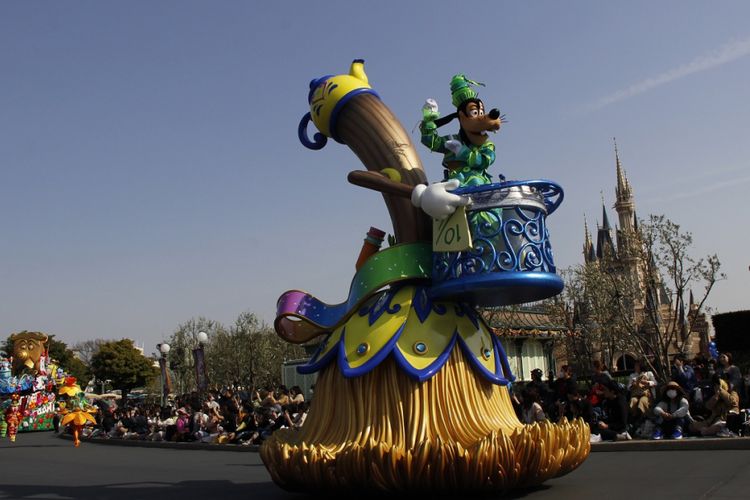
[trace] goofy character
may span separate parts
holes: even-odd
[[[487,170],[495,160],[495,146],[488,138],[488,132],[497,132],[505,121],[498,109],[493,109],[486,114],[483,102],[477,98],[477,93],[470,85],[484,85],[468,79],[462,73],[453,77],[451,81],[452,102],[458,111],[439,118],[438,105],[434,99],[428,99],[422,109],[423,119],[420,124],[421,142],[432,151],[444,154],[445,181],[457,179],[461,187],[482,185],[491,183],[491,177]],[[453,120],[458,117],[460,126],[459,135],[438,136],[437,129]],[[500,175],[500,181],[505,180],[504,176]]]

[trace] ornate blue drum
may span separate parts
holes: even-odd
[[[555,183],[547,180],[508,181],[507,182],[455,189],[454,193],[471,197],[472,203],[467,208],[467,216],[473,241],[472,249],[460,252],[433,252],[431,295],[435,298],[449,298],[479,306],[496,306],[536,301],[556,295],[563,289],[563,281],[556,273],[546,220],[563,201],[563,189]]]

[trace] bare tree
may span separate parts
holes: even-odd
[[[107,343],[108,341],[104,339],[94,339],[92,340],[87,340],[79,342],[71,347],[71,349],[77,358],[81,360],[85,365],[90,366],[92,358],[99,350],[101,345]]]
[[[566,283],[565,293],[548,302],[550,314],[566,324],[573,333],[566,341],[567,354],[580,365],[587,367],[596,353],[601,356],[612,366],[614,353],[630,352],[645,360],[651,370],[663,381],[670,378],[670,354],[688,351],[691,334],[704,315],[706,301],[717,281],[726,278],[720,271],[720,263],[716,254],[697,259],[691,256],[692,235],[662,215],[652,215],[647,222],[641,222],[638,231],[626,236],[631,243],[616,256],[605,254],[596,262],[573,267],[563,272]],[[703,287],[697,300],[690,300],[693,288]]]

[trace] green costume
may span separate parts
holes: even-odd
[[[461,187],[470,186],[477,186],[492,183],[491,177],[486,170],[491,166],[495,159],[495,146],[490,140],[479,146],[464,142],[460,135],[452,135],[442,136],[438,135],[436,121],[438,117],[438,112],[430,109],[423,109],[423,121],[420,124],[421,142],[432,151],[444,154],[443,163],[447,170],[445,180],[458,179]],[[464,75],[459,74],[454,76],[451,82],[452,102],[457,109],[465,101],[476,98],[477,94],[469,85],[484,85],[467,79]],[[445,144],[449,140],[455,140],[461,143],[461,149],[456,153],[448,149]],[[451,169],[447,166],[452,162],[459,162],[461,167]]]
[[[448,163],[457,161],[461,163],[461,168],[448,169],[446,180],[458,179],[462,187],[488,184],[492,182],[491,177],[486,171],[495,160],[495,146],[491,141],[487,141],[481,146],[468,145],[464,143],[459,135],[438,136],[434,117],[430,120],[424,119],[420,124],[421,142],[432,151],[444,154],[442,165],[448,168]],[[445,147],[445,142],[449,140],[457,140],[463,144],[457,155]]]

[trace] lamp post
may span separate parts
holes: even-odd
[[[197,391],[202,394],[208,388],[208,380],[205,362],[205,355],[204,346],[208,339],[207,332],[201,331],[194,335],[197,342],[197,347],[193,351],[194,362],[196,378]]]
[[[169,377],[167,355],[171,349],[168,343],[156,344],[161,355],[159,362],[161,373],[161,396],[160,400],[162,408],[164,406],[169,394],[171,391],[171,385]]]

